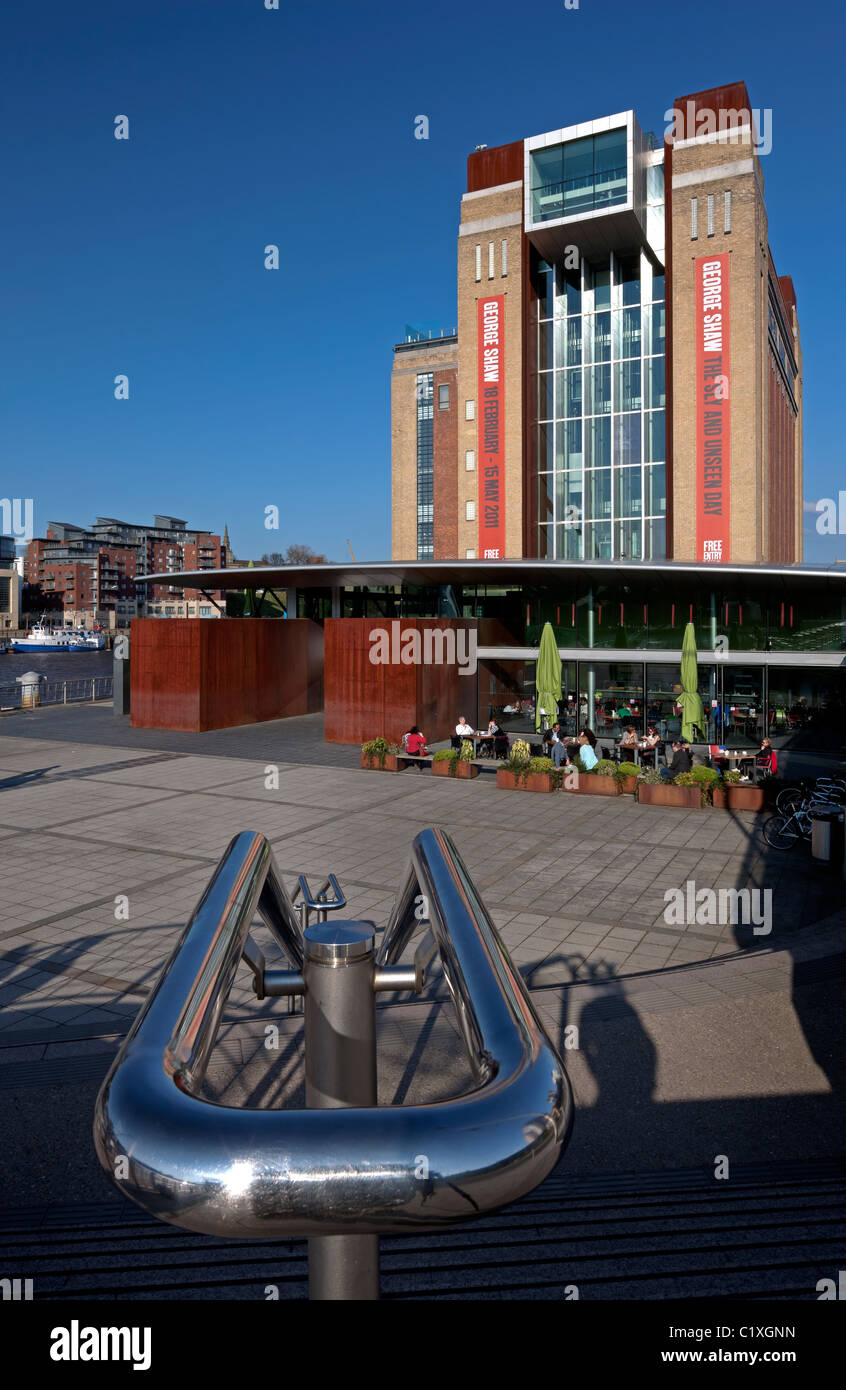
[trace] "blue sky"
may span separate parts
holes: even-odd
[[[391,350],[409,321],[455,324],[456,232],[468,152],[630,107],[656,135],[675,96],[732,80],[746,80],[753,106],[773,108],[773,150],[764,160],[770,241],[778,271],[795,279],[804,346],[806,497],[811,502],[844,489],[843,295],[842,56],[846,27],[839,4],[717,0],[709,6],[582,0],[577,11],[547,0],[523,10],[511,0],[435,0],[427,5],[291,3],[269,12],[261,0],[42,0],[5,0],[0,25],[4,205],[0,238],[5,283],[0,388],[1,494],[34,497],[37,534],[53,519],[89,524],[96,513],[143,520],[160,510],[217,531],[228,521],[235,552],[246,559],[299,541],[336,558],[387,558],[390,546],[389,381]],[[846,559],[846,537],[819,538],[809,515],[806,559]],[[264,246],[278,244],[283,269],[264,269]],[[114,400],[114,377],[129,375],[130,400]],[[129,116],[130,140],[114,140],[114,118]],[[263,527],[267,505],[280,508],[279,531]],[[429,118],[429,140],[414,139],[414,119]]]

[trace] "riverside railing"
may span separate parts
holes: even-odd
[[[4,712],[21,709],[30,709],[38,706],[110,700],[113,696],[113,675],[106,676],[84,677],[53,681],[42,678],[38,683],[28,682],[0,686],[0,709]]]
[[[333,882],[334,899],[312,899],[319,919],[301,930],[300,918],[275,870],[268,841],[259,833],[243,832],[232,841],[107,1076],[95,1106],[94,1141],[101,1163],[123,1193],[160,1219],[191,1230],[240,1239],[309,1237],[310,1297],[325,1299],[378,1298],[378,1236],[447,1228],[502,1207],[529,1192],[552,1171],[569,1137],[574,1106],[562,1064],[448,834],[431,828],[415,837],[410,868],[377,952],[373,922],[327,921],[324,913],[344,900]],[[242,958],[252,972],[256,998],[304,995],[305,1109],[242,1109],[210,1102],[200,1095],[221,1017]],[[429,963],[438,952],[476,1084],[469,1092],[448,1100],[409,1106],[377,1104],[375,992],[422,991]],[[288,969],[270,968],[249,931],[258,913],[290,963]],[[423,934],[410,964],[396,965],[415,932]]]

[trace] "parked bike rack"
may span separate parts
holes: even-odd
[[[266,837],[248,831],[234,837],[104,1082],[95,1109],[94,1136],[98,1157],[121,1191],[161,1220],[199,1232],[238,1239],[308,1237],[311,1298],[378,1298],[378,1235],[445,1228],[496,1209],[530,1192],[552,1170],[569,1137],[573,1110],[570,1086],[561,1062],[448,834],[431,828],[415,837],[411,864],[377,953],[372,922],[328,921],[325,914],[346,904],[332,875],[315,898],[300,878],[305,929],[277,873]],[[223,1010],[242,957],[251,969],[257,998],[304,996],[306,1110],[247,1110],[216,1104],[199,1096]],[[378,1106],[376,1091],[375,992],[422,990],[434,952],[438,951],[477,1085],[472,1092],[446,1101],[412,1106]],[[282,949],[291,968],[270,970],[249,929],[258,912]],[[397,965],[415,931],[425,929],[411,965]]]

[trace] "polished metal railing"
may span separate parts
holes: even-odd
[[[416,836],[410,868],[376,956],[372,923],[318,921],[301,934],[299,917],[274,868],[269,844],[262,835],[244,831],[232,841],[103,1084],[96,1106],[94,1137],[100,1161],[126,1195],[161,1219],[197,1231],[240,1238],[308,1236],[320,1275],[311,1281],[313,1297],[374,1296],[375,1236],[449,1226],[512,1202],[535,1187],[553,1168],[570,1133],[573,1100],[562,1062],[545,1033],[521,977],[512,963],[449,836],[435,828]],[[298,1110],[246,1110],[215,1104],[199,1095],[226,1000],[242,957],[252,969],[257,997],[305,995],[306,1106]],[[375,992],[421,988],[437,948],[478,1087],[449,1101],[409,1106],[376,1105]],[[270,970],[249,929],[258,912],[281,947],[291,968]],[[411,966],[397,965],[416,930],[424,933]],[[343,894],[331,883],[337,906]]]

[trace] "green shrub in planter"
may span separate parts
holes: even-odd
[[[551,758],[544,756],[531,757],[528,762],[523,764],[517,775],[524,784],[529,776],[538,775],[548,776],[552,779],[553,787],[557,790],[560,785],[561,773],[555,766]]]
[[[701,806],[707,806],[709,802],[709,783],[716,779],[709,775],[714,770],[701,767],[696,767],[687,772],[679,773],[673,780],[674,784],[680,786],[699,786],[701,795]]]
[[[690,774],[694,782],[707,783],[712,783],[718,780],[719,776],[718,770],[713,768],[702,766],[696,766],[691,769]]]
[[[361,751],[363,756],[377,762],[380,768],[384,769],[386,756],[390,750],[386,739],[382,736],[362,744]]]
[[[457,775],[457,765],[459,758],[459,751],[454,749],[445,750],[436,751],[433,756],[433,763],[449,761],[450,765],[449,771],[449,775],[453,777]]]
[[[665,779],[662,778],[658,769],[651,768],[642,772],[639,778],[639,781],[648,785],[660,785]]]
[[[518,738],[511,746],[508,759],[501,764],[504,769],[517,775],[522,776],[531,756],[531,750],[528,742]]]
[[[729,770],[722,774],[722,782],[724,786],[738,785],[741,780],[741,773],[737,770]]]
[[[550,773],[556,771],[555,766],[551,758],[544,756],[538,756],[530,759],[526,767],[527,773]]]
[[[604,776],[615,776],[617,772],[617,765],[612,759],[599,759],[592,770],[595,775]]]
[[[458,755],[459,760],[463,762],[469,762],[473,761],[475,754],[474,745],[470,740],[464,739],[461,743]]]
[[[690,775],[694,783],[699,783],[702,793],[702,806],[704,807],[710,804],[714,786],[720,781],[720,775],[717,769],[699,765],[692,768]]]
[[[615,769],[615,776],[622,793],[637,793],[637,780],[641,770],[636,764],[629,762],[621,762]]]

